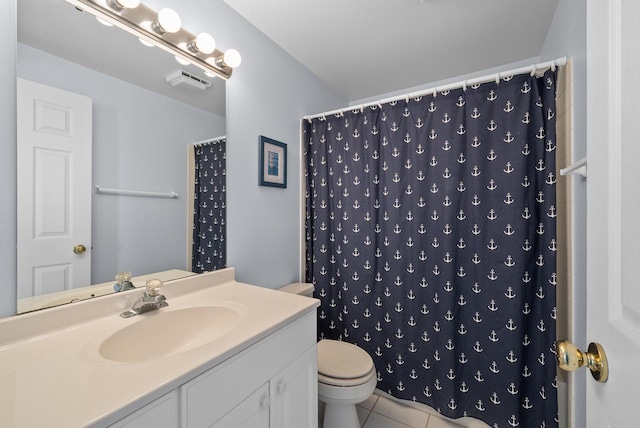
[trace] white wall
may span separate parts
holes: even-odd
[[[451,84],[455,84],[465,80],[483,77],[497,73],[529,66],[539,63],[540,59],[538,56],[511,63],[498,65],[489,69],[485,69],[459,76],[452,76],[449,78],[433,82],[426,82],[420,85],[388,93],[381,94],[373,97],[351,101],[349,106],[356,106],[389,98],[398,97],[408,94],[412,94]]]
[[[0,184],[0,199],[2,203],[0,210],[0,271],[2,275],[2,282],[0,286],[0,317],[14,314],[16,307],[16,289],[15,285],[16,271],[16,191],[15,169],[16,149],[16,99],[15,95],[16,87],[16,1],[0,1],[0,72]]]
[[[545,60],[560,56],[571,57],[573,62],[573,99],[572,150],[574,161],[586,156],[587,102],[587,87],[586,83],[587,71],[586,36],[586,2],[582,0],[560,0],[556,12],[541,53],[541,59]],[[573,291],[568,292],[574,297],[570,302],[570,339],[579,347],[587,345],[585,326],[586,322],[586,263],[586,181],[573,176],[571,190],[573,215],[571,221],[573,236],[571,246],[573,250],[571,271],[573,279]],[[570,383],[569,412],[573,419],[571,427],[586,427],[586,377],[583,373],[569,374]]]
[[[19,43],[18,48],[17,76],[26,79],[90,97],[93,101],[93,185],[114,188],[155,191],[177,191],[179,199],[160,199],[92,194],[92,283],[106,282],[114,279],[115,274],[121,271],[130,271],[136,276],[168,269],[189,269],[186,258],[187,186],[187,144],[224,135],[226,131],[224,118],[204,111]]]

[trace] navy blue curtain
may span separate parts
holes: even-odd
[[[306,239],[307,281],[314,283],[319,300],[319,337],[339,339],[359,345],[373,357],[378,376],[378,388],[396,397],[428,404],[447,417],[475,417],[495,427],[557,427],[556,369],[554,355],[555,327],[555,229],[555,70],[541,76],[519,75],[492,82],[305,121],[307,200]]]
[[[192,271],[198,273],[211,271],[225,267],[226,261],[226,139],[222,138],[194,146],[195,166],[195,182],[193,224]]]

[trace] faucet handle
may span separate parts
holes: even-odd
[[[160,293],[159,292],[163,285],[162,281],[158,279],[151,279],[146,282],[146,294],[149,296],[156,296]]]
[[[121,272],[116,275],[115,278],[118,284],[123,284],[126,282],[130,282],[131,280],[131,272],[125,271],[127,272]]]

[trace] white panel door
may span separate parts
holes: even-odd
[[[92,102],[90,98],[18,78],[17,87],[17,256],[18,298],[59,291],[90,284],[91,270],[91,198]],[[76,245],[83,245],[87,250],[81,254],[73,253]]]
[[[597,383],[589,376],[587,383],[587,426],[591,428],[638,426],[640,419],[640,407],[636,391],[640,382],[640,370],[638,366],[640,351],[640,214],[640,80],[637,73],[640,68],[640,25],[640,2],[624,0],[588,0],[588,83],[588,127],[587,236],[588,242],[587,291],[587,341],[601,343],[607,355],[609,364],[609,378],[607,383]]]

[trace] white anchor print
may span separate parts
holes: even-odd
[[[546,414],[543,405],[554,376],[545,375],[553,354],[542,338],[555,328],[556,309],[547,295],[559,281],[552,260],[559,251],[553,223],[560,215],[554,197],[556,142],[547,119],[555,120],[555,105],[546,103],[538,110],[534,104],[546,98],[544,85],[537,84],[534,92],[528,76],[513,76],[492,84],[469,85],[463,97],[457,90],[444,97],[424,96],[422,110],[414,99],[396,103],[396,108],[357,108],[358,120],[347,109],[340,119],[312,120],[306,129],[304,150],[307,211],[305,217],[315,229],[307,231],[307,266],[314,266],[313,281],[322,304],[318,311],[319,337],[342,338],[366,347],[375,359],[379,386],[409,400],[434,400],[434,408],[460,416],[482,417],[500,409],[505,416],[487,425],[526,426],[523,412]],[[469,113],[462,114],[454,104],[469,101]],[[442,380],[422,375],[422,370],[445,374]],[[493,356],[482,367],[474,367],[480,356]],[[488,98],[498,102],[493,110],[484,109]],[[544,427],[545,421],[537,415],[531,426]],[[209,194],[218,185],[208,182],[214,171],[206,178]],[[494,385],[491,389],[473,387],[486,381]],[[213,241],[214,229],[200,248],[208,249],[207,241]],[[521,257],[536,263],[534,271]],[[219,199],[210,199],[207,213]],[[487,334],[473,334],[480,325]],[[529,103],[518,97],[534,95]],[[418,345],[429,342],[430,351]],[[468,376],[459,369],[470,367]],[[498,315],[503,322],[493,324]],[[503,115],[514,116],[506,122]],[[534,140],[523,141],[529,134]]]

